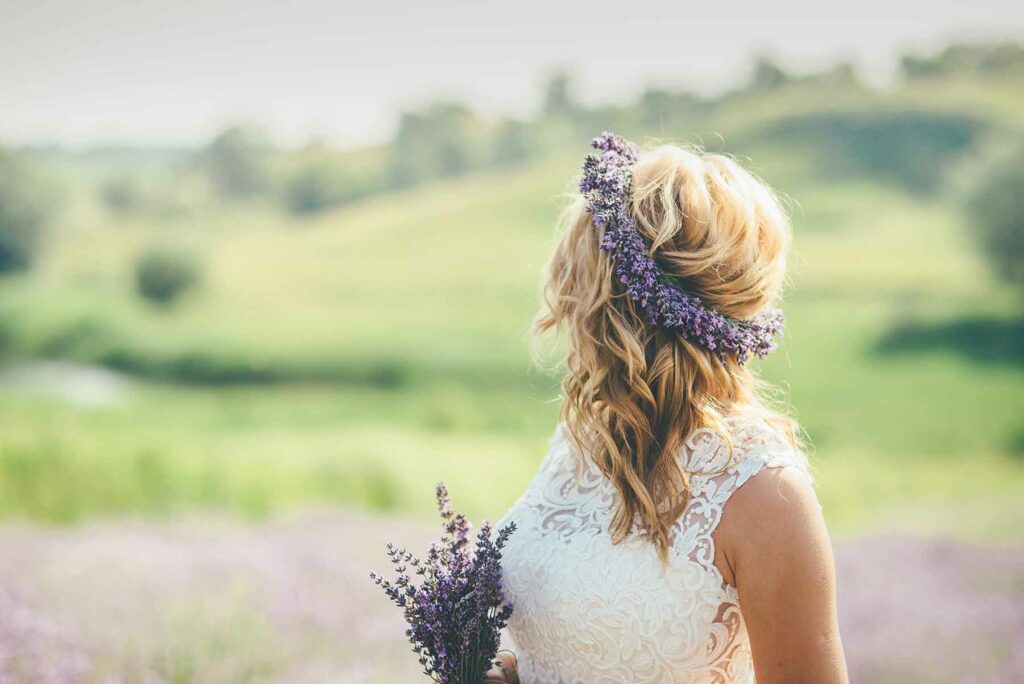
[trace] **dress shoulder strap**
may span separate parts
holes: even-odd
[[[806,457],[779,429],[767,423],[764,419],[743,416],[729,420],[729,439],[710,428],[699,428],[688,438],[684,452],[684,466],[691,478],[691,495],[696,496],[712,495],[715,501],[722,503],[749,479],[765,468],[794,467],[812,480]]]
[[[807,459],[779,430],[760,418],[742,416],[729,420],[729,439],[709,428],[701,428],[693,432],[687,440],[683,453],[684,467],[690,478],[690,500],[679,523],[674,548],[676,555],[694,560],[714,572],[714,532],[721,520],[725,505],[731,495],[756,474],[767,468],[794,467],[811,480]]]

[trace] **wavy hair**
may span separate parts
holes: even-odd
[[[676,332],[650,325],[614,276],[611,254],[600,249],[601,229],[595,225],[581,197],[565,213],[565,228],[544,271],[541,308],[533,324],[536,335],[564,330],[568,339],[560,416],[573,443],[595,463],[620,494],[610,532],[619,543],[639,527],[667,562],[673,527],[689,501],[691,485],[679,452],[690,434],[701,426],[715,429],[732,448],[726,418],[741,409],[757,409],[796,444],[796,423],[765,406],[760,380],[732,355],[720,355],[695,344]],[[783,285],[791,231],[786,215],[773,191],[729,157],[668,145],[641,152],[633,172],[631,207],[639,229],[662,273],[724,314],[737,319],[752,318],[776,303]]]

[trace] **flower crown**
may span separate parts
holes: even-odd
[[[616,134],[605,132],[592,141],[592,147],[603,152],[599,155],[589,155],[585,160],[579,187],[595,224],[605,230],[599,246],[613,256],[615,273],[632,299],[646,315],[651,324],[677,331],[691,341],[721,355],[733,352],[742,364],[752,355],[762,358],[777,347],[774,337],[783,331],[782,310],[772,309],[752,319],[735,319],[721,314],[700,298],[675,287],[660,270],[646,247],[630,208],[633,169],[638,153],[637,147]]]

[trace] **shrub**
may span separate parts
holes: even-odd
[[[100,188],[100,196],[105,205],[110,209],[119,212],[126,212],[138,210],[145,204],[145,194],[139,182],[131,177],[124,176],[111,178],[105,181]]]
[[[26,270],[31,267],[40,248],[43,229],[48,215],[48,204],[38,180],[22,160],[10,153],[0,149],[0,274]]]
[[[1024,289],[1024,186],[1024,145],[1013,154],[993,164],[980,183],[969,202],[969,208],[975,224],[974,233],[985,254],[999,277]]]
[[[287,207],[293,214],[300,215],[312,214],[359,200],[374,192],[373,179],[365,174],[360,174],[350,169],[324,162],[315,162],[305,166],[289,179],[284,188],[284,200]]]
[[[191,254],[171,249],[157,248],[149,251],[140,256],[135,266],[135,279],[137,292],[148,301],[161,305],[170,305],[179,299],[185,292],[198,284],[200,273],[199,265]]]
[[[337,193],[331,184],[329,176],[321,169],[309,167],[304,169],[289,180],[285,187],[285,202],[292,214],[311,214],[321,211],[339,203]]]

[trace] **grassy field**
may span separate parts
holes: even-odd
[[[90,407],[0,383],[0,515],[69,522],[90,516],[219,508],[256,516],[322,503],[425,514],[431,509],[431,483],[444,478],[469,514],[498,516],[525,486],[541,456],[556,417],[556,378],[531,366],[528,333],[540,270],[552,243],[557,213],[585,148],[566,146],[522,169],[483,172],[376,197],[310,218],[294,218],[272,202],[196,203],[179,216],[115,215],[102,208],[89,173],[76,177],[40,265],[28,275],[0,280],[0,346],[13,364],[40,357],[106,366],[135,377],[122,402]],[[797,93],[788,99],[765,95],[753,116],[741,117],[742,105],[722,113],[721,126],[743,141],[754,166],[789,197],[797,233],[784,344],[762,368],[808,430],[822,501],[835,531],[845,535],[888,527],[995,541],[1024,542],[1024,368],[1020,362],[1019,295],[993,279],[970,239],[970,223],[954,192],[921,193],[867,173],[830,177],[819,150],[775,144],[758,133],[800,114],[892,107],[860,95],[819,103]],[[202,287],[170,311],[150,307],[132,292],[132,266],[138,253],[161,243],[189,248],[202,260]],[[997,130],[1024,109],[1019,95],[962,84],[941,96],[908,90],[900,106],[982,116]]]

